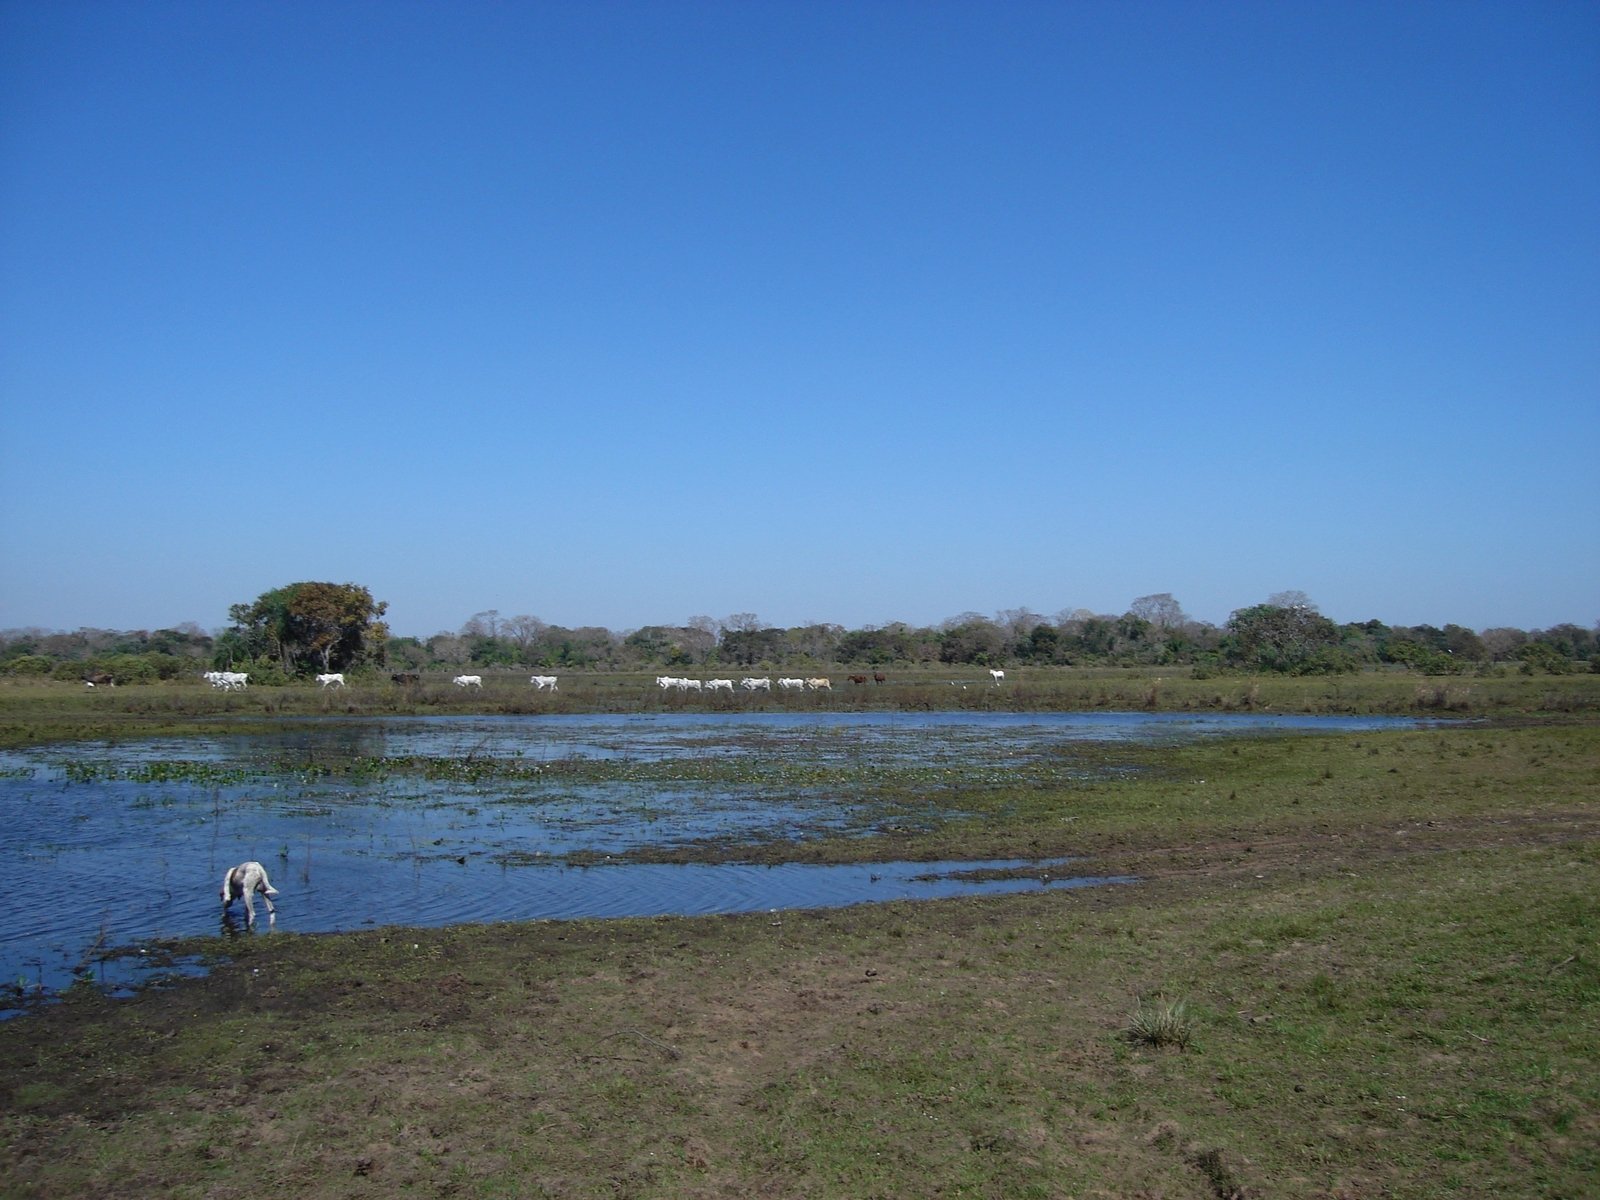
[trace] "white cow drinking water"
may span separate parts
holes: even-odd
[[[271,885],[264,867],[258,861],[247,861],[227,870],[221,888],[221,898],[224,915],[234,899],[243,899],[248,927],[255,924],[255,912],[253,902],[254,893],[261,892],[269,913],[269,923],[275,920],[275,909],[271,898],[279,893]]]

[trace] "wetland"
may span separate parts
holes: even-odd
[[[1049,856],[928,857],[937,832],[975,819],[984,800],[1021,791],[1070,790],[1088,781],[1151,768],[1148,751],[1193,739],[1414,727],[1412,718],[1241,714],[871,712],[319,718],[233,734],[74,743],[0,754],[0,809],[8,828],[0,863],[10,886],[0,912],[0,976],[13,1000],[55,992],[81,978],[116,989],[138,980],[152,960],[127,950],[154,939],[238,932],[235,913],[219,919],[218,884],[225,869],[248,858],[262,861],[279,892],[277,918],[257,931],[329,932],[381,925],[761,911],[1130,881],[1074,872],[1068,845]],[[880,859],[885,844],[917,857]]]
[[[597,729],[585,713],[392,713],[263,713],[278,697],[227,698],[250,718],[159,693],[54,699],[14,721],[5,782],[31,792],[8,812],[16,822],[53,803],[65,821],[53,868],[67,871],[74,827],[143,838],[131,862],[198,906],[139,947],[181,968],[168,985],[106,991],[94,971],[0,1027],[0,1196],[222,1197],[243,1179],[308,1200],[374,1196],[885,1197],[1580,1197],[1600,1167],[1600,737],[1594,681],[1533,679],[1498,693],[1416,694],[1362,678],[1332,698],[1316,680],[1272,684],[1270,714],[1348,708],[1358,687],[1390,715],[1458,717],[1329,728],[1207,729],[1213,715],[1177,687],[1162,691],[1186,709],[1117,736],[1106,704],[1077,733],[1032,731],[1042,705],[930,732],[876,698],[882,730],[807,711],[759,730],[726,712],[718,728],[673,728],[678,712],[608,714]],[[334,830],[392,822],[342,857],[371,864],[380,889],[482,870],[495,887],[561,879],[538,904],[633,871],[853,869],[883,888],[882,864],[986,864],[952,883],[1002,882],[1015,890],[797,907],[549,920],[536,911],[435,924],[390,909],[424,901],[416,891],[330,933],[306,927],[312,893],[333,895]],[[212,883],[246,840],[284,892],[276,926],[219,937]],[[158,903],[150,889],[86,878],[91,921]],[[295,837],[249,835],[255,819],[303,822],[312,835],[307,883]],[[159,860],[168,830],[189,825],[186,865]],[[1173,1016],[1181,1037],[1152,1041],[1150,1014]],[[1203,681],[1220,696],[1256,695],[1254,682]],[[568,734],[529,733],[550,716],[581,718]],[[1049,887],[1060,876],[1133,884]]]

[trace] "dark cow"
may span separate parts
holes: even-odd
[[[873,680],[875,684],[882,684],[886,683],[886,675],[880,672],[875,672],[873,676]]]
[[[92,688],[115,685],[114,677],[108,673],[100,673],[85,677],[84,681],[87,687]]]
[[[411,686],[420,683],[420,674],[413,672],[401,672],[390,675],[393,683],[404,686]]]
[[[855,674],[847,676],[848,682],[853,684],[862,685],[866,684],[868,680],[866,675],[862,674]]]

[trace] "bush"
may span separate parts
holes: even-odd
[[[54,665],[53,660],[42,655],[24,654],[7,661],[4,665],[5,674],[23,677],[42,677],[50,675]]]
[[[1352,652],[1339,647],[1326,647],[1316,651],[1295,667],[1291,673],[1302,675],[1329,675],[1354,673],[1360,670],[1361,663]]]

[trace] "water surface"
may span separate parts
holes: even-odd
[[[245,858],[263,862],[281,894],[270,931],[262,903],[257,932],[342,930],[377,925],[754,911],[1093,883],[1074,878],[1069,864],[665,865],[621,861],[630,852],[722,841],[799,841],[825,834],[873,834],[887,817],[876,796],[913,789],[928,802],[921,814],[897,801],[894,821],[934,824],[971,790],[1081,777],[1087,767],[1070,753],[1075,742],[1140,744],[1250,732],[1358,731],[1416,724],[1401,718],[1095,713],[873,713],[837,714],[656,714],[296,720],[262,733],[61,746],[0,755],[0,810],[6,833],[0,848],[0,985],[60,988],[98,947],[217,932],[224,870]],[[1022,878],[974,881],[962,872],[982,865],[1027,868]]]

